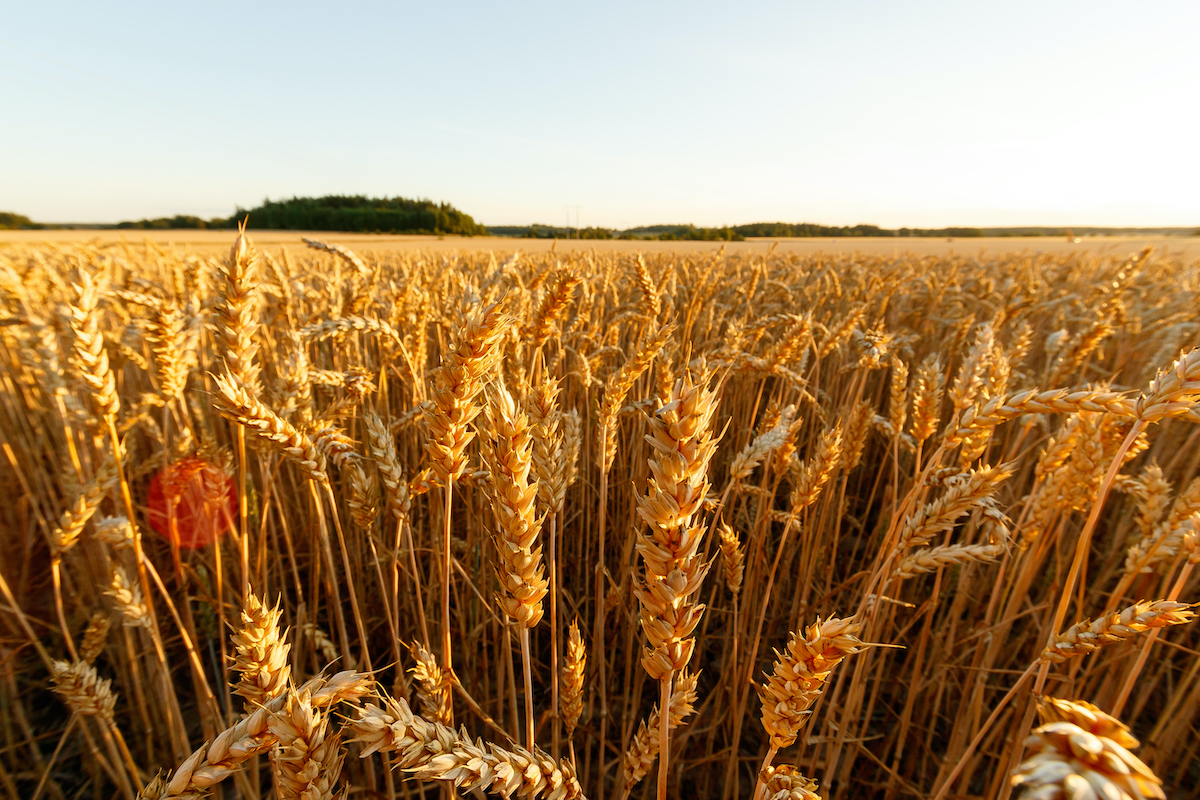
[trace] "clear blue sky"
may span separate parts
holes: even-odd
[[[1200,2],[807,2],[551,3],[59,2],[8,3],[0,25],[0,207],[46,221],[108,221],[174,214],[225,215],[269,198],[337,193],[427,197],[450,202],[486,224],[564,223],[564,205],[578,205],[582,225],[625,226],[680,222],[713,225],[768,221],[924,226],[967,225],[1200,225]]]

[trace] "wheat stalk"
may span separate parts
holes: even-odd
[[[660,751],[659,731],[663,723],[659,706],[655,704],[646,719],[641,722],[624,757],[623,766],[623,797],[628,797],[634,788],[648,773]],[[697,698],[698,673],[694,674],[683,672],[673,686],[666,724],[671,731],[683,725],[695,710],[694,706]]]

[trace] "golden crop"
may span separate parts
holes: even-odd
[[[724,252],[359,252],[317,241],[303,258],[237,237],[228,255],[93,243],[0,249],[0,440],[0,527],[0,787],[12,796],[324,798],[413,796],[432,783],[517,797],[901,798],[905,797],[1154,798],[1196,784],[1199,694],[1193,612],[1200,555],[1200,265],[1140,254],[1114,259],[1079,253],[977,257]]]

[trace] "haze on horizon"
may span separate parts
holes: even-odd
[[[572,205],[581,224],[621,228],[652,223],[734,224],[767,221],[921,227],[1035,225],[1200,226],[1200,163],[1193,157],[1200,82],[1200,5],[1195,3],[1021,2],[1002,5],[868,2],[830,5],[807,3],[510,4],[312,3],[26,3],[7,8],[0,36],[0,208],[47,222],[111,222],[184,213],[213,218],[270,198],[332,194],[403,195],[449,202],[485,224],[563,224]]]

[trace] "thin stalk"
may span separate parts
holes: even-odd
[[[118,785],[127,800],[135,800],[135,794],[129,779],[131,765],[123,759],[116,746],[112,733],[114,727],[104,720],[97,720],[98,727],[112,762],[113,775],[117,780]],[[131,768],[135,781],[139,780],[135,766]]]
[[[444,491],[444,510],[442,582],[442,604],[441,608],[442,636],[442,653],[444,669],[453,674],[450,607],[450,584],[452,551],[451,530],[451,512],[453,481],[447,480]]]
[[[527,747],[530,752],[535,752],[535,735],[533,705],[533,695],[531,661],[530,644],[530,631],[529,627],[521,626],[520,641],[522,653],[523,671],[525,694],[525,718]]]
[[[341,603],[340,593],[327,524],[325,518],[322,501],[315,483],[309,480],[309,486],[318,519],[318,528],[321,541],[321,548],[328,574],[326,579],[330,596],[328,603],[332,608],[342,648],[342,655],[349,666],[352,662],[349,646],[349,639]]]
[[[213,544],[215,585],[217,612],[220,632],[226,630],[225,616],[223,559],[221,553],[221,541],[219,537]],[[222,684],[224,688],[224,694],[226,713],[226,725],[233,725],[234,719],[230,682],[227,678],[227,670],[230,663],[227,653],[227,637],[218,635],[222,668]]]
[[[246,434],[244,426],[238,425],[236,429],[238,456],[238,469],[239,491],[238,499],[239,513],[240,552],[242,575],[242,601],[246,602],[251,590],[249,572],[249,528],[248,524],[247,469]]]
[[[659,737],[660,741],[659,764],[657,779],[658,800],[667,800],[668,770],[669,762],[671,690],[673,679],[673,672],[669,672],[660,682],[660,701],[659,710],[660,714]]]
[[[170,610],[175,617],[189,654],[197,671],[198,682],[213,702],[214,709],[216,704],[199,661],[198,655],[168,594],[142,549],[140,531],[123,462],[123,449],[116,426],[115,414],[108,414],[105,418],[116,467],[120,489],[131,531],[136,568],[151,623],[151,638],[161,670],[161,676],[170,696],[167,713],[174,718],[171,728],[180,752],[187,752],[190,748],[173,682],[169,678],[170,672],[162,642],[163,638],[155,611],[148,573],[153,573]],[[214,733],[206,729],[204,734],[208,736]]]
[[[598,668],[597,678],[600,701],[599,768],[599,788],[602,797],[605,771],[605,748],[608,720],[607,687],[606,665],[607,659],[604,637],[606,619],[605,598],[605,574],[604,563],[606,539],[608,480],[608,471],[604,468],[603,461],[607,445],[607,430],[602,421],[599,439],[599,448],[601,463],[598,535],[598,558],[595,570],[595,600],[596,604],[592,650]]]
[[[418,614],[422,633],[423,643],[428,650],[431,646],[423,600],[424,592],[420,577],[420,573],[416,559],[415,550],[411,532],[411,527],[406,521],[401,523],[409,554],[411,568],[416,591],[414,592],[418,610]]]
[[[556,532],[557,513],[551,513],[549,519],[548,567],[549,565],[551,644],[550,661],[552,704],[552,757],[557,760],[560,756],[561,746],[560,724],[559,669],[559,634],[558,609],[559,591],[557,561]]]
[[[53,768],[59,756],[69,734],[70,734],[78,720],[78,715],[73,713],[60,737],[59,741],[44,770],[37,786],[31,800],[38,800]]]
[[[778,749],[775,745],[771,745],[759,771],[755,789],[752,796],[755,800],[764,795],[766,787],[762,777],[768,767],[772,765],[774,758],[778,751]]]
[[[361,643],[362,659],[367,671],[372,671],[372,666],[369,654],[369,644],[364,621],[360,608],[354,583],[354,575],[350,561],[344,533],[331,485],[327,482],[323,485],[330,504],[331,513],[340,549],[351,606]]]
[[[65,617],[61,589],[61,556],[56,555],[52,557],[51,566],[52,581],[54,594],[55,608],[61,632],[72,661],[78,661],[78,655],[68,626]]]
[[[991,714],[981,727],[958,761],[955,767],[931,800],[943,800],[952,784],[956,780],[968,763],[972,755],[1009,701],[1015,696],[1018,690],[1041,663],[1036,661],[1030,665],[993,709]]]

